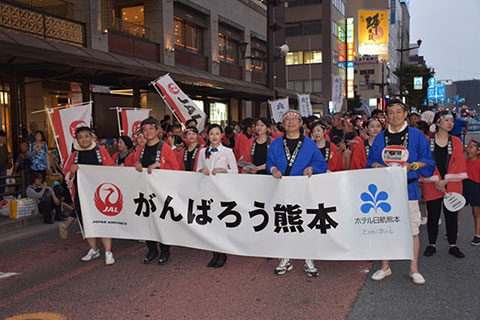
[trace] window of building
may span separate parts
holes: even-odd
[[[303,51],[298,51],[296,52],[288,52],[286,56],[286,60],[285,64],[288,65],[296,65],[303,64]]]
[[[288,0],[285,4],[286,7],[291,7],[307,5],[316,4],[321,4],[322,2],[322,0]]]
[[[210,110],[209,115],[210,123],[221,124],[222,122],[227,123],[228,119],[228,108],[227,104],[219,102],[213,102],[215,103],[210,103]]]
[[[204,101],[202,100],[192,100],[198,108],[202,110],[203,112],[204,110]]]
[[[289,52],[286,57],[285,64],[288,65],[311,64],[322,63],[322,51],[314,50],[312,51],[301,51]]]
[[[322,63],[322,51],[305,51],[304,54],[304,63],[307,64]]]
[[[238,61],[238,42],[219,32],[218,45],[219,59],[226,62],[235,63]]]
[[[139,25],[144,26],[144,6],[143,5],[139,6],[125,7],[121,8],[121,18],[122,20],[127,22],[132,23]]]
[[[292,36],[306,35],[321,34],[322,27],[321,26],[321,21],[309,21],[311,22],[307,22],[292,24],[287,24],[285,28],[285,37]]]
[[[184,50],[198,54],[201,54],[202,36],[202,28],[184,20],[178,17],[174,17],[174,42],[176,47]]]
[[[317,22],[313,23],[307,23],[303,25],[303,35],[310,35],[317,34],[321,34],[321,23]]]
[[[332,5],[345,17],[346,9],[345,3],[341,0],[332,0]]]
[[[367,69],[365,70],[360,70],[360,75],[371,75],[375,73],[375,70],[373,69]]]
[[[260,71],[264,71],[264,62],[262,61],[256,60],[252,60],[252,65],[254,69]],[[251,53],[252,56],[255,57],[265,57],[266,55],[266,53],[265,52],[255,48],[252,48]]]

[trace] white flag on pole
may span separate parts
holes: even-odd
[[[300,114],[303,116],[301,117],[308,117],[314,114],[313,113],[311,102],[310,99],[310,94],[298,94],[297,92],[297,96]]]
[[[342,110],[344,94],[343,93],[343,79],[339,76],[333,76],[332,94],[333,110],[334,112],[338,112]]]
[[[132,138],[140,128],[140,125],[143,120],[149,117],[150,109],[136,109],[128,110],[120,108],[121,120],[121,136],[128,136]]]
[[[274,100],[275,101],[268,101],[271,110],[272,116],[275,122],[281,122],[282,120],[283,115],[289,110],[289,103],[288,96],[287,98]]]
[[[72,151],[72,147],[76,141],[75,134],[76,129],[83,126],[90,127],[92,112],[92,102],[90,102],[85,105],[54,110],[52,109],[48,109],[48,113],[57,143],[62,163],[65,163]]]
[[[170,108],[171,110],[181,122],[185,125],[187,120],[194,119],[198,122],[197,127],[199,131],[203,131],[207,116],[178,86],[168,74],[159,78],[153,82],[154,86]]]

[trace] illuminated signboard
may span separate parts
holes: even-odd
[[[354,98],[354,18],[347,18],[347,98]]]
[[[388,10],[375,10],[373,11],[359,11],[358,16],[358,50],[360,55],[388,55]]]

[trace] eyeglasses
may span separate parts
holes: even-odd
[[[299,121],[301,120],[297,117],[286,117],[288,118],[285,118],[282,120],[287,122],[290,121]]]

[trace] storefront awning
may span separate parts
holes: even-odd
[[[265,86],[260,84],[218,76],[205,72],[180,66],[171,67],[160,63],[93,49],[78,47],[63,43],[50,41],[17,33],[0,30],[0,73],[5,73],[15,70],[28,76],[44,79],[82,82],[86,80],[90,83],[118,87],[133,87],[133,83],[146,88],[151,81],[164,74],[169,73],[188,93],[218,97],[265,101],[271,97],[272,92]]]

